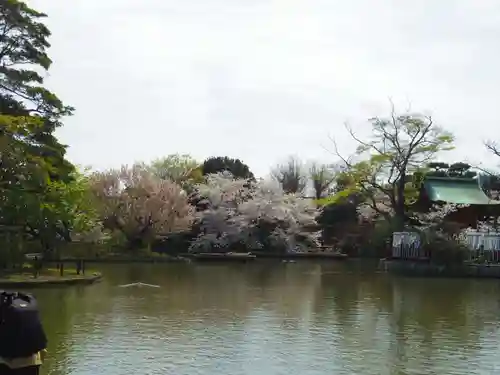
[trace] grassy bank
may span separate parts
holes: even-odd
[[[52,268],[42,269],[36,277],[33,270],[28,267],[22,269],[22,271],[6,273],[0,275],[0,286],[4,287],[8,287],[31,286],[60,284],[64,285],[87,284],[93,283],[101,279],[102,275],[98,272],[86,269],[85,274],[78,274],[75,268],[65,268],[64,271],[63,276],[60,275],[60,271],[56,268]]]

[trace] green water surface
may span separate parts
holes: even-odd
[[[94,266],[105,274],[104,282],[91,286],[35,289],[50,342],[48,358],[41,374],[66,375],[126,375],[130,374],[221,375],[420,374],[500,374],[500,280],[464,280],[393,278],[376,272],[374,268],[344,263],[298,263],[261,262],[247,265],[183,264]],[[160,285],[160,288],[119,288],[118,285],[137,281]]]

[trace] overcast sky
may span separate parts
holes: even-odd
[[[49,15],[48,24],[53,33],[50,54],[54,61],[46,82],[63,99],[77,109],[58,134],[69,147],[69,157],[74,162],[102,169],[141,160],[145,161],[172,153],[189,153],[200,159],[213,155],[239,157],[258,175],[267,174],[270,167],[292,153],[306,160],[334,161],[335,157],[324,149],[333,149],[328,136],[335,136],[345,153],[350,153],[355,146],[346,134],[342,123],[348,121],[360,132],[367,132],[366,118],[387,113],[389,96],[402,111],[410,102],[413,110],[432,114],[439,124],[456,134],[458,148],[445,159],[494,162],[481,144],[486,138],[500,139],[499,117],[495,109],[500,101],[500,0],[348,0],[64,0],[30,0],[28,4]]]

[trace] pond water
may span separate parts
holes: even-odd
[[[43,367],[42,374],[65,375],[125,375],[129,374],[228,375],[423,374],[500,374],[500,281],[393,278],[376,272],[373,268],[347,263],[268,263],[243,265],[187,264],[94,266],[104,272],[105,280],[99,284],[83,287],[43,288],[34,291],[39,300],[49,340],[49,357]],[[160,288],[121,288],[117,286],[138,281],[160,285]]]

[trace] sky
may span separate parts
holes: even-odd
[[[483,142],[489,139],[500,140],[499,119],[494,109],[500,102],[500,2],[496,0],[426,0],[414,1],[388,0],[104,0],[30,0],[27,4],[48,14],[47,24],[52,31],[50,55],[54,62],[46,78],[46,85],[77,110],[58,132],[60,139],[69,146],[68,157],[72,162],[101,169],[150,160],[173,153],[188,153],[201,160],[209,156],[227,156],[240,158],[259,176],[267,175],[271,167],[293,155],[302,159],[329,163],[337,161],[330,138],[335,138],[343,154],[351,154],[357,146],[344,129],[347,122],[358,134],[367,135],[370,128],[367,118],[388,115],[391,99],[399,112],[407,109],[432,115],[436,123],[455,134],[457,149],[442,156],[445,161],[466,161],[491,166],[499,163],[484,149]]]

